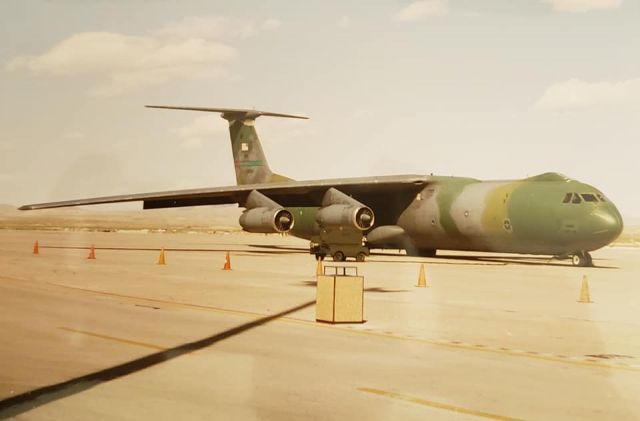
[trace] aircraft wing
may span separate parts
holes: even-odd
[[[255,189],[285,207],[302,206],[320,206],[324,194],[329,188],[333,187],[371,207],[393,212],[395,208],[404,209],[410,202],[430,181],[430,177],[418,175],[401,175],[399,176],[390,176],[282,182],[265,184],[256,184],[159,192],[100,197],[84,199],[25,205],[18,209],[23,210],[30,210],[111,203],[142,201],[144,209],[148,209],[237,203],[243,207],[249,193]]]

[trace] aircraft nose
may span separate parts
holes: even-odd
[[[616,239],[621,233],[623,229],[623,223],[621,215],[613,205],[611,205],[606,208],[597,209],[591,214],[592,224],[592,234],[596,235],[609,243]]]

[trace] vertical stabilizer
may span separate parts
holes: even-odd
[[[172,106],[146,106],[150,108],[157,108],[212,112],[220,112],[222,117],[228,121],[237,185],[250,184],[271,183],[290,180],[291,179],[271,171],[255,128],[255,119],[261,116],[268,116],[305,119],[308,117],[259,111],[255,110],[215,108],[180,107]]]

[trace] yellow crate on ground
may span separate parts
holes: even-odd
[[[364,299],[364,277],[358,276],[357,267],[353,266],[325,266],[323,275],[317,275],[316,308],[316,320],[319,321],[333,323],[360,323],[364,322],[363,310]]]

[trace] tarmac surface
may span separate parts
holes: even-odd
[[[640,249],[609,247],[593,253],[596,268],[574,268],[568,262],[539,257],[441,252],[442,258],[414,258],[394,253],[376,254],[365,263],[345,262],[365,277],[365,323],[332,325],[315,322],[315,260],[306,252],[307,242],[290,237],[243,234],[160,234],[22,231],[0,230],[0,417],[33,420],[58,419],[356,419],[457,420],[640,419]],[[592,303],[578,303],[583,275],[588,278]],[[420,264],[424,262],[429,288],[415,288]],[[221,271],[226,250],[231,250],[232,271]],[[157,265],[160,247],[166,250],[166,265]],[[89,245],[96,244],[96,260],[87,259]],[[33,242],[39,240],[39,255],[32,255]]]

